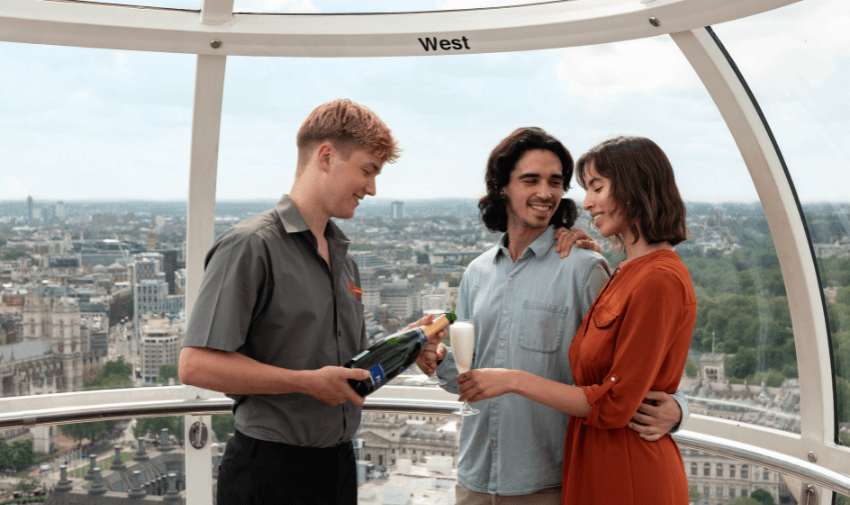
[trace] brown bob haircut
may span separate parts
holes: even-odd
[[[687,239],[689,234],[686,224],[686,209],[676,184],[672,166],[662,149],[650,139],[633,136],[619,136],[606,141],[591,149],[578,160],[576,177],[579,185],[587,191],[585,180],[587,167],[591,162],[600,175],[611,180],[613,196],[623,210],[634,238],[641,236],[650,244],[665,242],[676,245]],[[613,245],[623,247],[622,237],[618,235]]]
[[[563,172],[563,189],[565,193],[568,189],[574,166],[573,159],[562,143],[541,128],[535,127],[524,127],[517,129],[499,143],[489,156],[485,176],[487,194],[481,198],[478,205],[482,221],[490,231],[507,232],[507,208],[502,188],[508,185],[512,171],[523,154],[532,150],[542,150],[549,151],[556,155],[560,161]],[[578,207],[572,199],[562,198],[558,208],[548,224],[571,228],[578,216]]]
[[[352,147],[359,146],[374,154],[384,163],[393,163],[401,153],[397,142],[393,137],[391,131],[381,119],[370,109],[346,99],[337,99],[317,106],[304,121],[297,134],[298,160],[299,173],[306,164],[310,152],[315,145],[324,141],[331,141],[337,149],[341,149],[346,157],[350,156]]]

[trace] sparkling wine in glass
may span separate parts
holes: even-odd
[[[451,331],[451,341],[452,351],[459,375],[470,370],[472,363],[474,351],[474,328],[471,321],[456,321],[453,325]],[[479,410],[470,407],[466,401],[460,409],[453,412],[453,414],[461,416],[465,416],[478,414]]]
[[[432,294],[427,295],[423,295],[422,303],[423,313],[424,315],[433,314],[435,319],[447,312],[447,303],[444,295]]]

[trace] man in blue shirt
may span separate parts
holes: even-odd
[[[610,275],[609,265],[599,253],[577,247],[563,260],[556,246],[556,227],[572,228],[579,211],[574,201],[562,197],[573,174],[573,160],[564,145],[540,128],[519,128],[499,144],[489,156],[486,175],[487,195],[479,201],[482,219],[489,230],[505,232],[498,245],[472,261],[461,282],[456,313],[460,319],[471,320],[475,328],[475,355],[472,368],[504,368],[524,370],[558,382],[573,383],[568,354],[571,341],[583,318]],[[506,395],[475,403],[481,413],[463,418],[460,439],[456,501],[457,505],[497,504],[559,504],[567,415],[517,395]],[[658,404],[643,406],[629,426],[653,441],[679,424],[689,411],[684,396],[677,392],[675,401],[664,392],[653,392],[647,397]],[[444,346],[430,344],[418,362],[425,373],[434,372],[446,382],[445,389],[457,394],[457,372],[452,355]],[[587,236],[569,232],[570,239]],[[438,367],[435,360],[445,357]],[[584,246],[595,246],[591,239]]]

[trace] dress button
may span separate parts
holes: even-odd
[[[617,380],[613,377],[611,377],[611,381],[614,382]]]
[[[504,348],[505,347],[505,343],[500,343],[500,347]]]
[[[497,443],[495,442],[493,442],[492,445],[494,448],[497,447]]]
[[[511,282],[513,281],[513,277],[512,276],[508,278],[508,281]]]
[[[503,312],[504,315],[507,315],[509,312],[506,308]]]
[[[497,414],[497,410],[494,409],[492,412],[494,415]]]

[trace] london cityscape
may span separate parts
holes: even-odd
[[[173,201],[44,201],[31,199],[0,202],[0,368],[4,397],[130,387],[150,387],[179,384],[176,365],[187,317],[185,313],[186,202]],[[689,269],[698,295],[698,316],[681,390],[687,394],[692,412],[799,433],[800,416],[795,347],[784,283],[765,216],[759,203],[693,203],[688,204],[690,239],[675,248]],[[432,200],[365,200],[352,220],[336,220],[352,242],[350,250],[360,266],[367,331],[371,344],[421,317],[424,294],[443,294],[448,309],[455,303],[466,264],[497,243],[501,234],[488,232],[479,219],[476,199],[455,198]],[[25,493],[42,496],[56,503],[74,503],[72,496],[95,497],[101,491],[120,492],[134,503],[183,503],[182,416],[6,430],[0,442],[0,500]],[[365,413],[356,442],[361,504],[452,503],[460,418],[452,416]],[[850,330],[850,204],[803,204],[822,280],[836,354],[839,413],[844,443],[850,443],[850,365]],[[693,503],[724,504],[769,493],[775,503],[796,503],[777,472],[682,448]],[[217,202],[215,236],[244,219],[275,206],[273,200]],[[222,444],[234,430],[231,415],[214,415],[213,438]],[[392,384],[433,388],[415,368],[398,377]],[[605,255],[613,266],[621,257],[606,250]],[[576,224],[588,229],[586,215]]]

